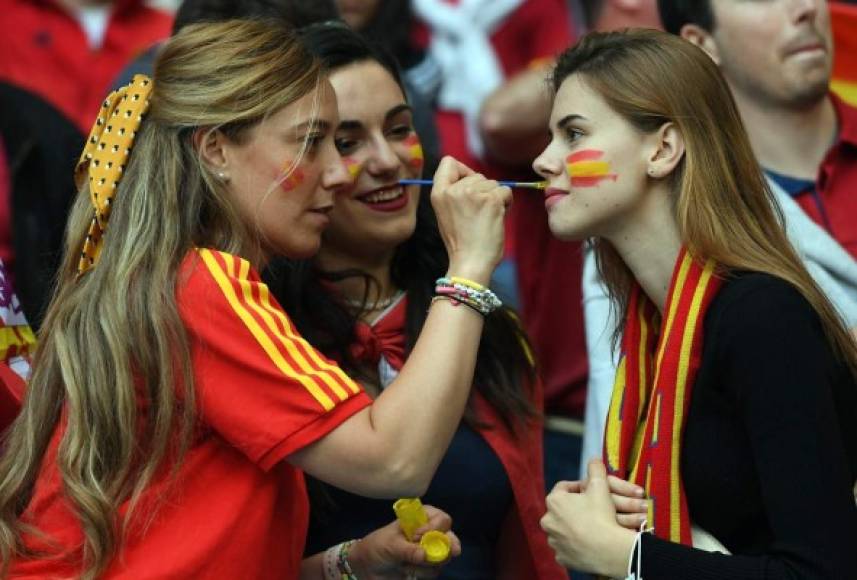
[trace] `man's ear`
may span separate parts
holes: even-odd
[[[653,178],[662,178],[671,174],[685,155],[685,145],[683,136],[674,123],[666,122],[650,137],[654,140],[654,149],[648,160],[648,175]]]
[[[688,23],[683,25],[680,31],[680,36],[704,50],[714,62],[719,66],[721,61],[718,48],[712,34],[696,24]]]
[[[227,155],[225,150],[226,146],[226,138],[220,130],[205,127],[200,127],[194,131],[192,139],[194,147],[199,153],[204,163],[215,173],[222,173],[228,169]]]

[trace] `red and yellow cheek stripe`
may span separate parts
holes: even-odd
[[[422,147],[418,137],[416,134],[412,134],[402,141],[407,147],[407,151],[409,159],[408,162],[413,168],[421,169],[424,162],[424,155]]]
[[[598,185],[602,181],[608,179],[615,181],[618,177],[610,172],[610,166],[609,162],[601,160],[603,156],[603,152],[598,150],[588,149],[573,153],[566,158],[566,164],[572,187],[590,187]]]
[[[344,157],[343,161],[350,176],[352,181],[356,181],[357,178],[362,170],[362,164],[350,157]]]
[[[282,171],[285,175],[280,182],[281,188],[285,191],[291,191],[295,189],[303,183],[305,179],[305,175],[301,167],[296,167],[292,161],[288,161],[282,166]]]

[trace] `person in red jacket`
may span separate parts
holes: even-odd
[[[0,38],[4,39],[0,59],[0,78],[37,94],[55,106],[85,134],[89,129],[103,99],[117,75],[127,63],[154,43],[169,36],[173,17],[167,12],[149,7],[141,0],[0,0]]]
[[[339,197],[319,253],[311,262],[291,263],[269,273],[273,290],[293,317],[300,332],[360,379],[370,396],[383,396],[392,381],[407,374],[407,362],[415,355],[414,340],[425,323],[435,285],[442,286],[448,260],[428,200],[415,185],[400,185],[397,180],[422,176],[422,152],[395,62],[386,52],[343,25],[313,25],[301,33],[303,41],[327,67],[339,104],[340,124],[336,132],[337,148],[354,176],[353,186]],[[553,580],[566,576],[556,563],[537,522],[543,511],[541,383],[536,379],[526,339],[512,311],[499,308],[486,316],[468,409],[424,497],[451,515],[462,543],[462,555],[444,568],[445,577],[488,579],[494,578]],[[390,503],[362,498],[327,485],[311,487],[312,511],[307,553],[369,531],[389,518]],[[458,306],[469,311],[472,303]]]

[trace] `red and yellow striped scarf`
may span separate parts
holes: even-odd
[[[701,266],[683,248],[678,257],[668,292],[662,324],[657,308],[637,284],[632,290],[621,346],[621,354],[606,425],[604,454],[608,472],[644,487],[649,501],[648,522],[657,536],[678,543],[691,545],[690,521],[680,473],[680,457],[686,413],[702,353],[703,323],[707,308],[723,282],[713,274],[716,263],[710,260]]]

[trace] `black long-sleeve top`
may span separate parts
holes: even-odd
[[[642,542],[642,576],[647,580],[680,579],[857,579],[857,508],[853,489],[857,475],[857,383],[846,366],[836,358],[824,334],[820,319],[807,300],[787,282],[764,274],[745,273],[726,283],[712,302],[705,318],[703,356],[691,396],[681,457],[681,470],[692,521],[712,534],[734,554],[711,553],[672,543],[645,533]]]

